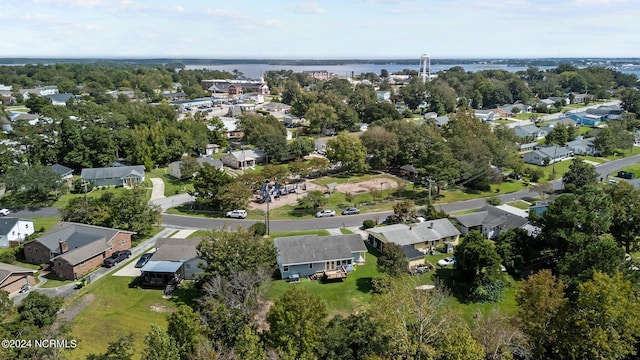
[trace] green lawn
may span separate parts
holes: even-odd
[[[319,236],[326,236],[330,235],[328,231],[324,229],[319,229],[317,230],[308,230],[292,231],[274,232],[270,232],[270,236],[273,240],[273,238],[284,237],[292,236],[307,235],[315,234]]]
[[[108,187],[110,188],[96,189],[86,194],[87,198],[97,198],[101,197],[103,193],[110,192],[117,194],[130,190],[122,187],[114,188],[116,187]],[[70,203],[71,199],[78,198],[84,198],[85,194],[74,194],[68,193],[70,194],[65,194],[60,196],[58,200],[51,206],[60,208],[64,208]],[[147,197],[150,198],[150,191],[148,191]]]
[[[508,205],[524,210],[528,210],[531,205],[529,202],[523,200],[519,200],[514,202],[509,202]]]
[[[74,281],[69,280],[63,280],[56,277],[51,273],[44,277],[48,280],[40,287],[44,288],[51,288],[58,287],[64,285],[66,285]]]
[[[106,351],[108,343],[116,340],[119,334],[133,333],[135,358],[140,359],[144,348],[144,336],[150,329],[152,322],[166,329],[167,323],[166,318],[167,314],[175,309],[176,305],[174,301],[162,298],[162,290],[150,290],[130,287],[131,283],[135,278],[125,277],[107,276],[89,285],[73,296],[70,304],[64,305],[67,310],[80,303],[88,304],[71,323],[71,338],[77,339],[78,345],[76,349],[69,354],[71,359],[84,359],[89,353],[102,353]]]
[[[515,122],[512,120],[503,119],[500,119],[492,121],[493,124],[500,124],[505,125]]]
[[[51,228],[56,224],[62,220],[60,217],[37,217],[33,218],[34,222],[34,229],[39,232],[40,232],[41,228],[45,232]]]
[[[636,175],[636,179],[638,177],[640,177],[640,163],[637,163],[630,166],[620,169],[620,171],[625,171],[634,173]],[[617,171],[615,172],[610,175],[615,176],[617,175]]]
[[[468,200],[483,197],[489,197],[521,190],[527,188],[522,181],[507,180],[499,184],[491,184],[491,191],[479,192],[466,192],[458,189],[441,191],[441,196],[437,202],[447,203]]]
[[[382,179],[390,179],[394,181],[404,181],[402,179],[388,175],[372,175],[367,174],[363,175],[356,176],[332,177],[325,177],[311,181],[314,183],[322,186],[326,186],[327,184],[334,183],[340,184],[351,183],[381,178]]]
[[[341,233],[344,234],[353,234],[353,231],[350,230],[346,228],[340,228]]]
[[[178,180],[169,175],[169,168],[159,168],[153,170],[149,172],[148,178],[160,178],[164,183],[164,195],[168,197],[174,195],[184,193],[188,191],[193,190],[193,186],[190,179]]]

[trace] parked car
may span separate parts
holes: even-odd
[[[145,253],[139,258],[135,265],[136,268],[142,268],[149,260],[152,257],[153,253]]]
[[[0,209],[0,216],[8,216],[10,214],[10,210],[6,208],[2,208],[4,209]]]
[[[342,215],[346,215],[359,214],[360,212],[361,211],[357,208],[353,207],[350,207],[342,211]]]
[[[320,218],[323,217],[332,217],[336,214],[334,210],[326,209],[328,210],[322,210],[316,213],[316,217]]]
[[[247,213],[246,210],[242,210],[236,209],[237,210],[233,210],[226,213],[226,217],[235,218],[239,218],[243,219],[246,218]]]
[[[440,266],[443,267],[454,265],[456,261],[454,257],[449,257],[441,259],[436,263]]]
[[[105,259],[103,264],[107,267],[111,267],[116,265],[120,262],[130,257],[131,255],[131,251],[127,250],[123,250],[121,251],[117,251],[113,253],[110,257]]]

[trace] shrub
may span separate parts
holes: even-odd
[[[494,196],[487,198],[487,203],[491,205],[496,206],[501,205],[502,202],[498,196]]]
[[[391,289],[391,284],[392,282],[390,277],[386,276],[384,277],[376,277],[372,278],[372,292],[378,294],[388,293]]]
[[[365,229],[369,229],[375,227],[376,223],[375,224],[375,220],[371,219],[365,219],[363,222],[363,228]]]
[[[10,264],[16,261],[16,255],[19,249],[20,248],[11,248],[9,249],[2,249],[0,252],[0,262]]]
[[[249,232],[255,236],[264,236],[266,233],[266,224],[263,222],[256,222],[249,227]]]

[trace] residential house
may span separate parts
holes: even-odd
[[[543,104],[544,105],[548,108],[550,108],[554,106],[555,105],[555,101],[548,98],[546,99],[541,99],[539,102],[539,104]]]
[[[439,116],[435,118],[432,120],[436,126],[436,127],[441,129],[442,128],[446,125],[448,124],[449,120],[448,116],[444,115],[443,116]]]
[[[475,117],[485,122],[490,121],[498,120],[499,119],[499,115],[497,113],[492,110],[474,110],[474,113]]]
[[[286,278],[290,275],[309,276],[320,271],[344,269],[346,273],[354,272],[354,265],[365,263],[366,246],[359,234],[321,236],[313,234],[287,237],[274,238],[274,243],[277,253],[277,262],[282,278]]]
[[[463,235],[465,235],[474,230],[480,231],[486,238],[491,239],[497,238],[501,232],[508,230],[522,227],[528,223],[527,219],[491,205],[486,205],[476,212],[472,213],[455,216],[453,218],[458,223],[458,227]]]
[[[400,172],[402,176],[406,176],[409,178],[416,178],[419,174],[418,170],[411,164],[406,164],[400,167]]]
[[[600,125],[600,123],[606,120],[606,115],[600,115],[590,114],[586,112],[580,112],[578,113],[567,113],[567,117],[575,121],[579,125],[583,125],[587,126],[596,127]]]
[[[569,127],[569,126],[573,127],[577,126],[577,125],[576,121],[570,118],[566,117],[563,118],[554,122],[552,122],[553,126],[564,125],[565,127]]]
[[[60,278],[69,280],[78,279],[91,270],[102,265],[104,260],[112,255],[116,251],[131,249],[131,237],[135,232],[103,227],[67,222],[60,222],[54,226],[47,232],[34,241],[29,242],[24,245],[24,254],[27,261],[36,264],[50,264],[53,271]]]
[[[174,100],[169,103],[175,106],[179,109],[178,110],[182,112],[188,110],[195,109],[201,107],[211,107],[213,104],[211,98],[199,98],[197,99]]]
[[[13,217],[0,217],[0,248],[5,248],[19,246],[26,238],[34,233],[34,229],[33,220],[24,219]]]
[[[576,139],[567,143],[567,148],[572,151],[576,155],[582,155],[597,156],[601,153],[596,148],[594,144],[595,138],[586,138],[586,139],[582,136],[577,136]]]
[[[409,267],[417,265],[424,264],[424,258],[425,254],[439,246],[448,243],[454,246],[458,244],[460,232],[449,219],[437,219],[413,224],[397,224],[386,226],[372,228],[367,230],[368,235],[367,240],[371,245],[377,249],[382,250],[385,243],[394,243],[406,249],[404,253],[410,257],[417,251],[421,253],[422,257],[417,257],[409,263]]]
[[[542,166],[552,164],[569,158],[574,154],[571,150],[566,147],[556,145],[548,147],[540,147],[530,152],[524,154],[523,157],[524,162],[528,164],[532,164]]]
[[[295,126],[302,125],[307,121],[303,118],[300,118],[296,116],[290,114],[286,114],[283,119],[283,123],[287,126]]]
[[[624,109],[620,106],[616,105],[612,105],[606,106],[603,105],[596,108],[590,108],[586,109],[586,113],[592,115],[600,116],[604,116],[604,120],[615,120],[620,118],[624,113]]]
[[[548,99],[554,102],[554,104],[559,102],[560,103],[564,106],[565,106],[570,104],[570,100],[569,97],[566,97],[562,96],[560,97],[549,97]]]
[[[29,99],[31,95],[40,96],[44,96],[58,94],[58,90],[57,86],[43,86],[41,87],[34,88],[28,89],[19,89],[18,92],[23,96],[23,100],[25,100]]]
[[[221,117],[220,120],[222,121],[225,132],[225,137],[230,139],[234,139],[243,137],[244,133],[238,126],[239,121],[232,117]],[[216,127],[211,125],[206,125],[210,131],[216,131]]]
[[[548,133],[548,132],[534,125],[525,125],[523,126],[518,126],[514,127],[514,131],[517,136],[521,138],[530,138],[535,140],[539,140],[544,138]]]
[[[178,283],[181,279],[194,280],[205,270],[200,266],[203,261],[198,256],[197,246],[201,243],[201,238],[188,239],[166,238],[161,238],[156,241],[155,246],[156,249],[149,261],[141,268],[141,284],[145,287],[166,287],[172,280],[177,279]]]
[[[291,106],[289,105],[277,102],[270,102],[263,105],[262,109],[266,111],[273,112],[282,112],[286,113],[290,112]]]
[[[77,97],[73,94],[69,93],[55,93],[57,94],[45,95],[44,97],[48,98],[52,101],[52,105],[59,106],[66,106],[68,100],[70,99],[74,99]]]
[[[181,179],[190,177],[195,174],[182,174],[181,168],[182,164],[182,160],[178,160],[180,161],[175,161],[169,164],[169,175],[177,179]],[[198,157],[196,159],[200,166],[203,167],[205,163],[210,165],[222,171],[223,169],[223,164],[221,160],[208,157]]]
[[[235,169],[240,169],[253,168],[256,164],[260,162],[265,158],[266,154],[262,150],[258,149],[247,149],[243,150],[224,153],[221,158],[222,162],[226,165],[231,167]]]
[[[86,168],[81,170],[81,178],[84,180],[91,181],[96,186],[121,186],[130,187],[134,185],[143,183],[145,178],[145,169],[144,165],[137,165],[133,166],[124,166],[100,168]]]
[[[205,156],[210,156],[219,152],[220,146],[221,145],[215,144],[207,144],[205,147]]]
[[[529,143],[521,144],[519,146],[519,152],[522,154],[526,152],[533,151],[538,144],[536,143],[538,142],[531,142],[533,143]]]
[[[326,154],[327,146],[328,141],[334,137],[319,137],[321,138],[317,138],[314,140],[315,146],[315,151],[319,153],[320,154]]]
[[[60,164],[54,164],[49,167],[53,170],[53,171],[59,175],[61,179],[69,185],[72,183],[73,177],[73,169],[72,169]]]
[[[385,101],[390,102],[391,95],[391,91],[387,90],[377,90],[376,93],[377,100],[381,101]]]
[[[591,101],[595,100],[595,96],[594,94],[590,94],[584,93],[586,94],[574,94],[574,97],[572,103],[575,104],[585,104],[588,102],[586,101]]]
[[[507,104],[499,107],[495,110],[500,116],[505,118],[508,117],[512,117],[518,114],[525,113],[533,113],[533,108],[532,106],[520,103],[515,103],[513,104]]]
[[[20,291],[25,284],[30,286],[35,284],[34,273],[35,275],[36,270],[26,268],[18,266],[0,262],[0,291],[5,291],[11,294]]]
[[[248,92],[250,93],[245,93],[240,96],[240,99],[245,102],[251,102],[257,104],[263,104],[265,101],[264,96],[262,93],[256,92]],[[253,110],[255,111],[255,107]]]
[[[428,120],[433,119],[434,119],[439,115],[435,112],[428,112],[424,114],[424,119],[428,121]]]
[[[132,90],[113,90],[106,93],[112,96],[112,97],[116,99],[121,95],[131,100],[135,99],[136,96],[134,91]]]

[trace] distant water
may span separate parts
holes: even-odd
[[[258,64],[236,64],[214,65],[186,65],[185,69],[189,70],[198,69],[206,69],[233,72],[235,70],[242,72],[246,78],[259,78],[265,71],[292,70],[295,72],[310,71],[326,71],[341,76],[348,76],[371,72],[380,75],[381,69],[386,69],[389,73],[400,72],[405,69],[419,71],[420,64],[417,61],[415,65],[407,64],[357,64],[335,65],[280,65]],[[466,70],[465,71],[475,72],[485,70],[504,70],[510,72],[526,71],[528,67],[522,66],[510,66],[502,64],[431,64],[431,73],[447,70],[458,65]],[[634,74],[640,78],[640,66],[626,69],[618,70],[623,73],[630,73]],[[538,69],[544,70],[555,68],[555,66],[538,66]]]

